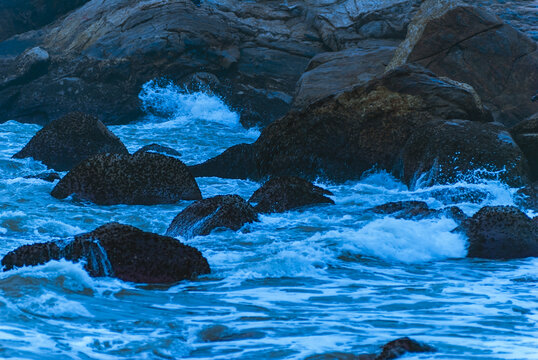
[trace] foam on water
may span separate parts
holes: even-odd
[[[127,359],[184,358],[211,359],[302,359],[315,353],[340,351],[357,354],[375,352],[381,343],[406,335],[436,346],[439,352],[424,359],[536,359],[535,344],[538,316],[537,259],[529,259],[499,262],[465,259],[466,238],[450,232],[457,224],[446,218],[411,221],[373,214],[364,210],[390,201],[422,200],[435,209],[456,205],[469,216],[485,205],[512,205],[515,191],[495,180],[485,180],[411,189],[384,172],[372,172],[360,181],[340,185],[319,183],[333,192],[335,204],[314,206],[279,214],[260,215],[260,222],[246,225],[238,232],[218,230],[211,234],[182,241],[198,248],[207,257],[213,273],[194,281],[182,282],[169,288],[131,284],[108,278],[90,278],[82,265],[61,261],[0,273],[0,358],[43,359],[65,358]],[[98,206],[69,199],[58,200],[49,196],[54,184],[22,177],[44,171],[44,165],[30,159],[10,159],[40,127],[11,121],[0,125],[0,257],[20,245],[73,236],[114,220],[163,234],[175,215],[192,202],[153,206]],[[206,93],[189,93],[171,84],[148,83],[140,95],[149,114],[138,123],[111,127],[131,151],[154,142],[177,149],[187,164],[200,162],[235,144],[254,141],[259,132],[241,128],[238,114],[226,107],[222,100]],[[204,197],[235,193],[247,199],[261,184],[251,181],[204,178],[197,179]]]

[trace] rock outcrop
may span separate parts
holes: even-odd
[[[329,191],[314,185],[310,182],[297,177],[277,177],[269,180],[250,197],[249,202],[256,204],[254,208],[258,213],[279,213],[309,205],[320,204],[334,204],[333,200],[326,196],[334,195]]]
[[[239,230],[244,224],[253,222],[258,220],[257,214],[253,207],[238,195],[220,195],[214,197],[198,201],[190,205],[177,215],[172,222],[167,230],[166,235],[171,236],[181,236],[187,239],[201,235],[208,235],[214,230],[220,228],[227,228],[233,230]]]
[[[185,165],[178,159],[155,153],[141,153],[137,155],[104,154],[98,155],[84,161],[70,171],[52,190],[51,195],[59,199],[63,199],[71,195],[75,196],[79,199],[90,201],[98,205],[131,204],[151,205],[156,204],[171,204],[183,200],[201,200],[201,193],[195,180]]]
[[[4,60],[8,62],[28,48],[38,46],[48,51],[52,60],[48,72],[24,85],[14,85],[0,90],[0,121],[12,119],[43,124],[68,112],[76,110],[96,114],[107,124],[130,122],[140,115],[138,94],[143,84],[150,80],[165,77],[180,86],[190,83],[193,77],[203,72],[214,79],[212,90],[225,98],[232,107],[241,109],[242,121],[245,125],[267,124],[285,114],[290,107],[296,82],[313,56],[321,52],[342,50],[359,46],[364,39],[403,39],[409,22],[421,0],[412,0],[371,2],[306,0],[249,2],[235,0],[194,2],[190,0],[163,1],[159,0],[92,0],[65,17],[36,32],[22,34],[8,40],[5,45],[11,52]]]
[[[91,232],[77,236],[66,244],[60,246],[53,242],[41,244],[26,245],[7,254],[1,261],[5,271],[18,267],[36,265],[63,258],[74,262],[85,261],[85,268],[91,276],[98,277],[109,276],[137,283],[172,283],[209,273],[210,269],[207,261],[197,249],[183,244],[173,238],[142,231],[134,227],[115,223],[109,223],[98,228]]]
[[[444,183],[455,180],[458,174],[481,168],[504,173],[502,179],[514,185],[520,185],[526,181],[526,160],[508,132],[498,125],[487,124],[491,116],[483,107],[478,96],[470,86],[437,76],[424,68],[412,65],[406,65],[362,85],[316,102],[299,111],[293,111],[264,129],[255,144],[229,149],[222,154],[192,168],[198,176],[243,177],[257,180],[274,176],[296,176],[311,180],[319,178],[340,182],[359,179],[365,171],[375,168],[389,170],[412,186],[423,173],[435,172],[440,162],[449,161],[448,157],[455,155],[460,147],[469,153],[461,157],[462,168],[447,172],[446,178],[432,177],[431,183]],[[480,138],[459,136],[462,131],[469,131]],[[422,148],[432,147],[433,154],[423,153]],[[439,133],[445,127],[450,135]],[[428,134],[424,138],[418,137],[418,133]],[[468,160],[473,160],[471,165],[462,163]],[[474,149],[467,149],[472,141]]]
[[[538,103],[533,103],[531,99],[538,88],[538,47],[536,42],[504,22],[498,17],[482,8],[462,5],[458,1],[444,0],[428,0],[424,2],[409,26],[407,38],[400,46],[389,67],[390,69],[405,63],[415,63],[423,65],[441,76],[447,76],[453,79],[473,86],[482,99],[492,110],[496,119],[509,127],[538,111]]]
[[[465,233],[469,239],[468,253],[468,257],[491,259],[508,259],[532,257],[538,257],[538,223],[534,221],[514,206],[486,206],[480,210],[470,218],[463,222],[461,226],[454,230]]]
[[[15,154],[13,158],[24,158],[31,157],[58,171],[66,171],[71,169],[80,162],[98,154],[107,153],[128,154],[126,147],[103,123],[93,116],[80,113],[71,113],[50,123],[40,130],[36,134],[22,150]]]

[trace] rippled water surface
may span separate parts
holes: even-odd
[[[338,351],[358,354],[376,351],[380,345],[400,336],[409,336],[437,347],[438,353],[406,358],[411,359],[538,359],[538,285],[538,260],[490,261],[465,259],[466,238],[450,232],[457,224],[448,218],[413,221],[368,214],[364,209],[390,201],[419,199],[438,209],[450,204],[460,206],[469,216],[486,204],[513,204],[513,191],[496,182],[442,186],[411,191],[385,173],[373,173],[359,182],[338,185],[319,183],[334,193],[335,206],[316,206],[281,214],[261,216],[261,222],[248,225],[238,232],[222,231],[183,242],[200,249],[210,262],[213,274],[169,287],[137,285],[107,278],[90,278],[80,265],[63,261],[0,273],[0,358],[35,359],[302,359],[312,354]],[[20,245],[73,236],[114,220],[147,230],[162,234],[175,215],[190,203],[154,206],[101,206],[54,199],[49,194],[54,184],[22,177],[44,171],[46,167],[32,160],[10,159],[35,133],[40,127],[11,121],[0,125],[0,257]],[[195,164],[217,154],[233,144],[255,141],[260,132],[241,128],[238,117],[217,98],[202,93],[186,94],[173,86],[158,87],[148,83],[141,96],[150,114],[141,123],[111,127],[131,151],[154,142],[177,149],[186,163]],[[207,178],[198,180],[204,197],[235,193],[247,198],[261,185],[248,181]]]

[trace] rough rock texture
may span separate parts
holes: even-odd
[[[489,259],[510,259],[517,258],[534,257],[538,256],[538,224],[514,206],[488,206],[481,209],[474,215],[455,230],[465,233],[469,237],[468,257],[484,258]]]
[[[471,121],[461,120],[442,121],[435,120],[416,128],[404,147],[401,154],[401,164],[398,168],[398,177],[411,187],[454,183],[460,180],[473,181],[477,179],[499,179],[514,187],[522,186],[528,182],[528,164],[521,150],[514,141],[506,128],[497,124],[483,124]]]
[[[392,341],[384,345],[381,352],[377,354],[367,354],[357,355],[348,353],[336,352],[317,355],[307,357],[306,360],[393,360],[410,353],[432,353],[436,351],[433,347],[416,341],[407,337],[403,337]]]
[[[29,47],[40,46],[51,54],[52,62],[47,73],[27,84],[8,87],[0,91],[0,122],[9,119],[45,123],[70,111],[78,110],[96,114],[107,124],[131,122],[140,114],[138,94],[143,83],[164,76],[179,85],[190,83],[195,74],[206,73],[216,78],[214,91],[225,97],[227,103],[242,110],[242,120],[244,124],[268,123],[286,113],[290,106],[296,82],[313,56],[325,51],[338,51],[357,46],[364,39],[403,39],[409,22],[421,0],[361,2],[350,0],[305,0],[250,2],[235,0],[194,2],[190,0],[92,0],[72,13],[37,32],[21,34],[6,41],[4,47],[8,53],[3,60],[10,61]]]
[[[519,123],[510,129],[510,131],[514,139],[525,155],[530,167],[530,173],[533,181],[538,180],[538,112],[527,119]]]
[[[172,148],[153,143],[153,144],[148,145],[144,146],[135,152],[134,155],[145,152],[159,153],[165,155],[175,157],[181,157],[181,155],[179,152]]]
[[[262,187],[255,191],[249,200],[250,203],[256,203],[255,210],[260,213],[274,213],[282,212],[301,207],[314,204],[334,204],[334,201],[325,195],[334,195],[329,191],[314,185],[310,182],[297,177],[275,177],[264,183]]]
[[[37,179],[49,182],[53,182],[61,179],[61,177],[58,173],[54,172],[44,172],[34,175],[30,175],[23,177],[26,179]]]
[[[50,123],[40,130],[36,134],[22,150],[15,154],[12,158],[24,158],[31,157],[58,171],[64,171],[69,170],[82,161],[94,155],[102,153],[109,153],[128,154],[126,147],[103,123],[93,116],[80,113],[71,113]]]
[[[338,182],[360,178],[363,172],[374,167],[391,170],[397,165],[399,153],[417,127],[430,121],[434,118],[449,120],[455,118],[488,122],[489,113],[483,109],[475,93],[467,86],[455,83],[447,79],[441,79],[423,68],[414,66],[405,66],[394,70],[366,84],[316,102],[299,111],[292,112],[265,128],[258,140],[247,150],[244,145],[240,152],[230,149],[223,154],[195,167],[197,175],[224,177],[231,173],[235,175],[240,173],[256,180],[268,176],[296,176],[311,180],[319,177]],[[236,165],[242,165],[241,169],[229,169]],[[249,157],[241,157],[246,153]]]
[[[409,26],[407,38],[400,46],[389,68],[408,62],[421,64],[438,74],[472,85],[484,102],[493,110],[496,120],[510,126],[538,111],[538,103],[533,103],[531,99],[538,88],[538,48],[536,42],[507,24],[498,17],[482,8],[467,6],[460,6],[457,1],[445,0],[426,0]]]
[[[47,24],[52,22],[61,16],[82,5],[89,0],[27,0],[23,1],[19,0],[3,0],[0,4],[0,42],[16,34],[22,33],[31,30],[37,29]]]
[[[188,239],[200,235],[209,235],[214,229],[221,228],[228,228],[234,230],[239,230],[244,224],[253,222],[258,220],[257,214],[253,207],[238,195],[220,195],[210,198],[201,200],[194,203],[189,206],[177,215],[172,222],[166,232],[167,236],[181,236]]]
[[[344,50],[337,52],[329,52],[316,55],[310,62],[308,67],[299,80],[296,87],[296,92],[293,104],[294,108],[301,108],[325,97],[347,89],[351,87],[364,84],[371,80],[375,77],[382,74],[393,56],[395,51],[395,42],[385,42],[381,43],[378,41],[370,46],[364,44],[359,48],[353,48]]]
[[[78,198],[102,205],[123,204],[140,204],[144,205],[176,203],[180,200],[196,200],[201,199],[201,193],[196,182],[184,164],[178,159],[155,153],[141,153],[137,155],[102,154],[93,157],[81,163],[68,173],[52,190],[51,195],[57,198],[62,199],[74,194]]]
[[[1,263],[5,271],[13,269],[14,267],[31,266],[40,265],[52,260],[59,260],[61,256],[61,252],[60,248],[56,243],[48,242],[22,246],[13,251],[10,252],[3,257]]]
[[[98,228],[91,232],[77,236],[61,248],[55,243],[36,244],[23,246],[7,254],[1,261],[5,271],[17,267],[35,265],[62,258],[76,262],[85,260],[85,269],[94,277],[112,276],[127,281],[142,283],[172,283],[209,273],[210,269],[207,261],[197,249],[183,244],[173,238],[142,231],[134,227],[115,223],[109,223]]]
[[[449,217],[456,221],[458,224],[467,219],[467,217],[462,210],[454,206],[438,210],[434,209],[430,209],[426,203],[422,201],[400,201],[396,202],[391,202],[368,209],[377,214],[390,215],[398,219],[415,220],[434,218],[438,218],[444,216]]]

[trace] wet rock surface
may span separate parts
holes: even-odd
[[[208,274],[210,270],[207,261],[197,249],[183,244],[173,238],[142,231],[134,227],[115,223],[109,223],[98,228],[91,232],[77,236],[71,241],[61,247],[52,242],[41,244],[26,245],[7,254],[1,261],[5,271],[18,267],[36,265],[63,258],[74,262],[85,261],[85,268],[91,276],[97,277],[110,276],[126,281],[155,284],[164,283],[172,283],[187,279],[192,279],[199,275]]]
[[[496,120],[510,126],[533,114],[538,112],[538,104],[531,100],[538,87],[538,50],[537,43],[483,8],[468,6],[460,6],[458,2],[433,0],[425,1],[410,24],[407,39],[400,45],[389,69],[407,62],[421,64],[436,73],[473,86],[482,99],[493,111]]]
[[[297,177],[277,177],[269,180],[250,197],[249,202],[256,204],[254,208],[258,213],[278,213],[310,205],[319,204],[334,204],[333,200],[326,196],[334,195],[329,191],[314,185],[310,182]]]
[[[135,152],[134,155],[136,155],[140,153],[148,152],[153,153],[157,153],[168,156],[177,157],[177,158],[181,157],[181,154],[176,150],[172,148],[153,143],[148,145],[144,146]]]
[[[69,170],[82,161],[101,153],[109,153],[128,154],[126,147],[103,123],[93,116],[80,113],[71,113],[52,122],[39,131],[22,150],[15,154],[13,158],[24,158],[31,157],[58,171],[64,171]]]
[[[75,195],[79,199],[90,201],[98,205],[131,204],[149,205],[154,204],[172,204],[182,200],[201,200],[201,193],[196,182],[185,165],[180,160],[159,154],[149,153],[141,153],[137,155],[104,154],[95,156],[81,163],[68,173],[52,190],[51,195],[62,200],[71,195]]]
[[[447,217],[452,218],[458,225],[468,218],[467,217],[462,210],[454,206],[441,209],[431,209],[424,201],[399,201],[397,202],[391,202],[374,207],[368,210],[374,213],[384,215],[389,215],[399,219],[414,220],[418,220],[434,218]]]
[[[30,175],[23,177],[26,179],[35,179],[42,180],[48,182],[53,182],[61,179],[61,177],[58,173],[54,172],[45,172],[34,175]]]
[[[187,239],[201,235],[208,235],[214,230],[220,228],[227,228],[233,230],[238,230],[244,225],[258,220],[257,214],[253,207],[238,195],[221,195],[210,198],[201,200],[194,203],[189,206],[177,215],[172,222],[166,232],[167,236],[180,236]]]
[[[464,233],[469,237],[468,257],[491,259],[508,259],[532,257],[538,256],[538,224],[514,206],[485,206],[469,219],[462,223],[455,231]]]

